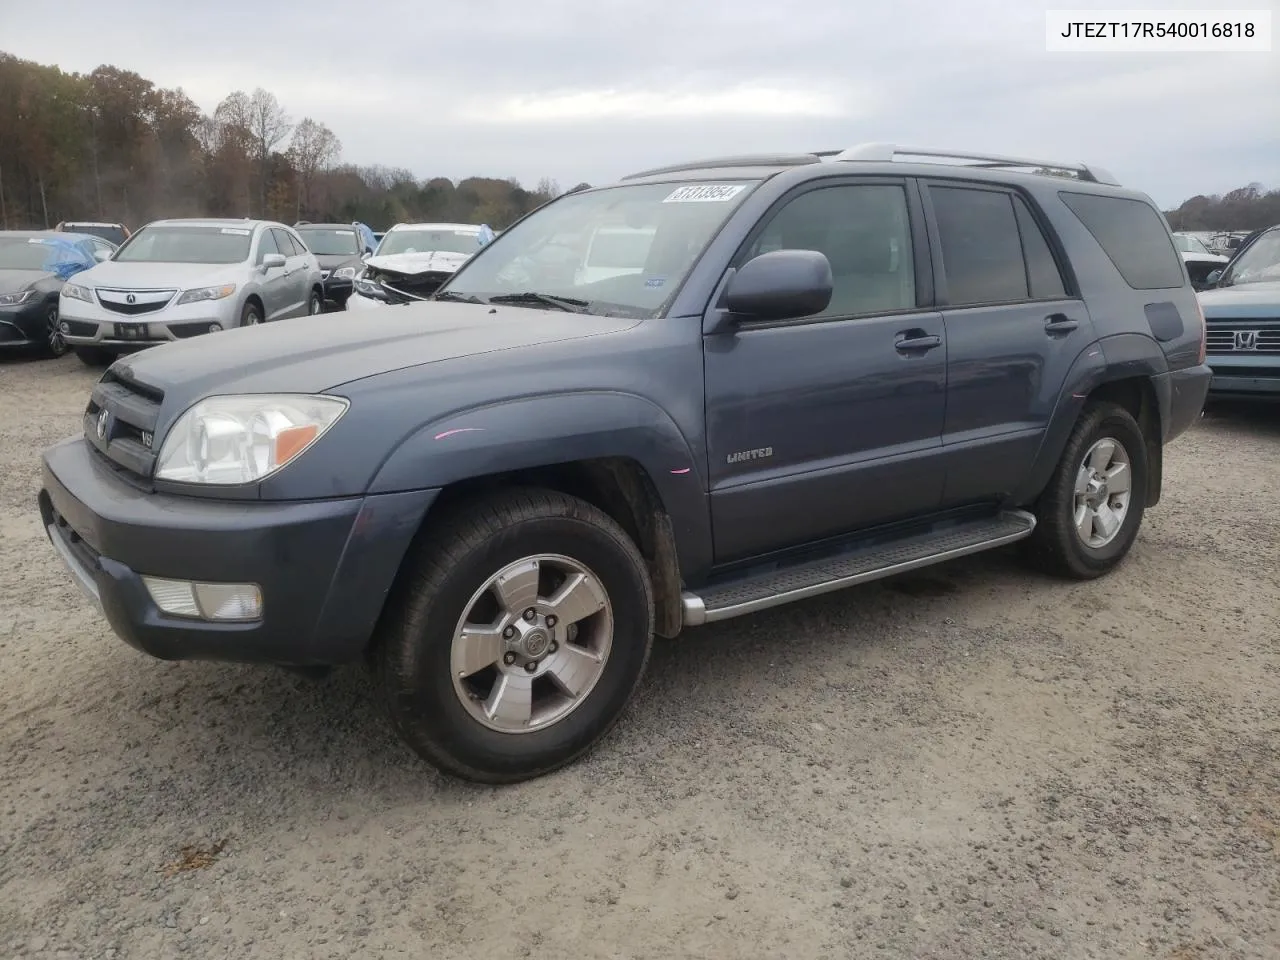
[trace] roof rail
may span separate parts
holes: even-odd
[[[764,167],[792,166],[819,162],[819,156],[809,153],[797,154],[765,154],[732,156],[685,162],[642,171],[624,176],[621,180],[632,180],[654,175],[713,168],[766,166]]]
[[[836,161],[889,162],[899,156],[974,161],[964,165],[988,168],[1036,168],[1074,173],[1080,180],[1116,186],[1120,186],[1119,181],[1109,173],[1101,168],[1080,163],[1039,160],[934,148],[909,147],[896,144],[875,142],[860,144],[841,151],[822,151],[815,156],[831,157]]]

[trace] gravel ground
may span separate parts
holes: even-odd
[[[1149,517],[1130,561],[1108,579],[1080,586],[1028,576],[1009,555],[988,555],[659,642],[641,693],[615,732],[591,755],[562,773],[514,788],[478,788],[437,777],[393,738],[356,667],[316,683],[273,669],[150,660],[123,645],[81,599],[42,536],[34,504],[41,448],[73,432],[95,374],[73,359],[0,363],[0,649],[0,957],[512,957],[1163,957],[1280,957],[1280,419],[1270,410],[1213,413],[1169,450],[1165,500]]]

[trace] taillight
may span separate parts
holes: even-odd
[[[1201,332],[1198,364],[1205,364],[1207,356],[1207,323],[1202,306],[1197,295],[1195,299],[1200,325]]]

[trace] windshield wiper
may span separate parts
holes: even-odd
[[[488,302],[493,303],[526,304],[544,304],[567,312],[584,313],[590,305],[588,301],[573,298],[561,297],[531,291],[513,294],[502,294],[490,297]]]
[[[480,304],[488,302],[475,295],[463,294],[446,290],[433,295],[433,299]]]

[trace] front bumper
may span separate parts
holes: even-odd
[[[437,490],[428,490],[327,500],[286,502],[230,501],[147,493],[132,485],[79,437],[45,451],[39,506],[46,533],[78,585],[101,609],[115,633],[136,649],[166,660],[195,659],[274,663],[295,666],[335,665],[358,658],[368,642],[406,550]],[[143,574],[170,579],[258,584],[263,594],[263,619],[252,622],[215,622],[168,615],[156,607],[141,578]]]
[[[346,301],[346,310],[365,310],[385,307],[393,305],[388,302],[367,297],[355,290]]]
[[[1210,355],[1209,364],[1212,370],[1212,382],[1209,390],[1210,396],[1217,398],[1266,399],[1280,400],[1280,354],[1251,354]]]
[[[42,298],[37,301],[12,307],[0,307],[0,348],[22,348],[46,344],[48,340],[47,316],[51,305],[46,299]]]
[[[60,317],[65,341],[74,346],[85,346],[121,348],[154,345],[215,332],[211,326],[216,323],[220,329],[229,329],[239,324],[241,301],[234,296],[217,301],[168,306],[145,314],[127,315],[114,312],[96,304],[64,296],[60,300]]]
[[[351,296],[354,286],[352,279],[337,279],[331,276],[323,279],[323,295],[326,300],[340,303],[345,301]]]

